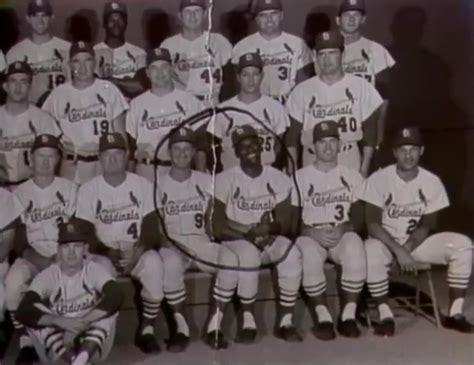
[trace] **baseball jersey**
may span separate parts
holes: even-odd
[[[197,171],[192,171],[191,175],[187,180],[180,182],[175,180],[167,173],[160,178],[157,190],[157,195],[158,207],[163,210],[164,216],[164,220],[167,231],[170,236],[182,236],[195,235],[206,236],[205,216],[212,194],[212,177]]]
[[[144,178],[132,173],[127,173],[125,181],[117,187],[113,187],[106,182],[101,174],[84,184],[79,188],[76,216],[81,219],[86,220],[94,224],[98,238],[107,246],[114,249],[127,250],[133,247],[140,235],[142,221],[145,216],[154,210],[153,184]]]
[[[282,172],[270,166],[264,166],[260,176],[253,178],[244,173],[240,166],[236,166],[222,172],[216,176],[214,193],[214,197],[226,205],[226,215],[229,220],[246,225],[259,223],[263,215],[267,212],[271,212],[275,206],[283,201],[289,196],[291,189],[291,184],[289,178]]]
[[[55,177],[52,183],[47,188],[41,188],[31,179],[20,185],[15,191],[23,209],[22,217],[22,222],[26,227],[27,238],[29,245],[44,257],[53,257],[57,252],[58,226],[59,223],[67,222],[74,213],[76,208],[77,188],[76,184],[60,177]]]
[[[289,118],[286,110],[279,102],[267,96],[262,95],[258,100],[248,104],[241,102],[237,95],[222,104],[218,107],[234,107],[251,113],[263,123],[262,125],[256,121],[250,116],[241,113],[229,111],[224,114],[220,112],[208,125],[208,132],[222,140],[223,147],[221,157],[221,161],[225,169],[237,165],[239,161],[235,154],[231,138],[232,133],[236,127],[248,124],[254,127],[258,133],[262,148],[262,163],[267,164],[272,164],[275,160],[275,147],[276,137],[284,133],[289,126]]]
[[[77,151],[80,152],[84,145],[96,142],[98,146],[100,136],[113,131],[113,120],[119,116],[129,108],[124,97],[117,87],[110,82],[99,79],[95,79],[93,84],[85,89],[81,90],[74,87],[71,82],[65,83],[54,90],[44,103],[43,109],[50,113],[58,122],[64,136],[72,141]]]
[[[2,51],[0,49],[0,72],[3,72],[6,68],[6,60],[4,55]]]
[[[382,221],[382,225],[395,240],[400,244],[404,244],[419,223],[423,215],[430,214],[449,206],[449,200],[444,186],[438,177],[426,170],[420,167],[416,178],[408,182],[406,182],[399,177],[396,170],[396,165],[391,165],[376,172],[370,176],[366,182],[361,199],[383,210]]]
[[[223,67],[231,60],[232,47],[229,41],[223,36],[219,34],[206,31],[199,37],[194,40],[186,40],[181,33],[164,40],[160,47],[169,50],[171,54],[175,71],[175,77],[176,84],[193,94],[210,100],[218,97],[223,83]]]
[[[83,269],[71,276],[66,275],[62,273],[59,264],[53,264],[43,271],[38,274],[33,280],[28,290],[37,293],[41,299],[41,303],[36,304],[37,308],[47,314],[51,314],[66,317],[75,318],[80,317],[94,309],[101,299],[101,295],[105,284],[113,279],[110,273],[100,265],[92,261],[85,261]]]
[[[155,150],[158,145],[168,134],[172,129],[191,116],[204,109],[204,105],[194,96],[186,91],[175,89],[169,94],[162,96],[158,96],[154,94],[149,90],[140,95],[132,100],[130,105],[130,109],[127,115],[126,128],[128,134],[137,141],[138,150],[140,150],[140,144],[147,144],[147,150],[151,156],[155,156]],[[162,145],[158,153],[158,158],[164,160],[170,160],[167,139]],[[194,124],[191,128],[197,129],[200,124]]]
[[[339,165],[333,169],[327,172],[320,171],[313,165],[309,165],[296,172],[297,187],[293,181],[292,195],[291,200],[293,206],[302,207],[302,219],[305,225],[311,226],[336,225],[344,223],[350,220],[349,214],[351,205],[359,199],[362,193],[363,187],[363,178],[358,172],[345,166]]]
[[[296,75],[298,70],[313,62],[310,50],[302,39],[283,31],[277,38],[270,40],[265,39],[258,31],[237,43],[233,50],[233,56],[232,60],[233,64],[237,65],[240,57],[245,53],[256,52],[260,54],[264,63],[264,75],[261,86],[262,93],[275,98],[279,98],[287,96],[296,85]]]
[[[7,173],[9,182],[17,182],[27,179],[31,176],[30,159],[30,153],[33,142],[36,136],[42,134],[51,134],[56,136],[60,136],[60,130],[57,124],[51,116],[47,113],[33,105],[29,105],[28,109],[24,112],[18,115],[12,115],[7,111],[5,106],[0,107],[0,162]]]
[[[0,209],[0,230],[4,229],[8,225],[20,216],[22,212],[22,207],[16,195],[5,189],[0,187],[0,205],[3,209]]]
[[[7,63],[10,64],[16,61],[26,61],[31,67],[34,73],[33,81],[30,92],[30,101],[35,103],[47,92],[66,82],[69,78],[69,75],[67,66],[70,43],[62,39],[53,36],[48,42],[41,44],[36,44],[29,37],[13,46],[6,55]]]
[[[111,68],[113,77],[121,79],[128,77],[132,78],[138,70],[146,66],[146,54],[144,50],[130,43],[126,42],[120,47],[113,49],[111,48],[103,42],[102,42],[94,46],[94,50],[96,53],[96,58],[98,61],[98,66],[100,70],[102,67]]]

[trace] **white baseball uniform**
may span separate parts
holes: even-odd
[[[99,69],[105,68],[110,69],[113,77],[121,79],[128,77],[133,78],[136,72],[140,69],[146,66],[146,54],[144,50],[130,43],[126,42],[120,47],[113,49],[111,48],[103,42],[102,42],[94,46],[94,51],[95,51]]]
[[[417,176],[413,180],[406,182],[399,177],[395,165],[391,165],[376,172],[367,180],[362,196],[363,200],[383,210],[382,221],[382,226],[398,244],[404,245],[412,233],[418,226],[423,216],[443,209],[449,206],[449,200],[445,189],[439,178],[430,172],[420,167]],[[471,272],[472,260],[472,241],[467,237],[457,233],[445,232],[430,236],[410,254],[416,261],[448,265],[448,283],[450,287],[463,289],[467,288]],[[366,242],[366,246],[368,265],[368,286],[372,296],[382,296],[388,293],[388,268],[393,259],[392,252],[381,242],[370,237]]]
[[[34,43],[30,38],[26,38],[15,45],[9,50],[6,56],[7,63],[10,64],[16,61],[25,61],[30,65],[33,70],[34,74],[32,85],[30,92],[30,102],[37,103],[43,95],[69,80],[70,76],[68,70],[68,64],[70,43],[62,39],[53,36],[48,42],[40,44]]]
[[[2,51],[0,49],[0,72],[3,72],[6,68],[7,64],[6,66],[6,60],[4,55]]]
[[[221,34],[205,31],[202,35],[194,40],[187,40],[180,33],[164,40],[160,47],[169,50],[171,54],[175,71],[175,84],[180,87],[196,96],[201,100],[206,101],[206,105],[218,103],[220,90],[223,83],[223,67],[231,60],[232,47],[229,41]]]
[[[341,80],[332,85],[328,85],[317,76],[297,85],[290,95],[286,105],[290,116],[302,125],[301,142],[303,149],[303,167],[314,162],[313,139],[313,127],[321,122],[330,120],[338,122],[340,138],[342,142],[341,149],[339,153],[339,163],[359,171],[361,162],[360,152],[357,143],[363,139],[363,123],[382,105],[383,101],[373,86],[361,78],[346,73]]]
[[[59,136],[61,132],[58,125],[50,115],[42,110],[31,104],[26,111],[18,115],[13,115],[8,112],[4,106],[0,106],[0,161],[8,176],[8,183],[18,183],[27,179],[31,176],[30,157],[31,147],[36,136],[43,134],[49,134]]]
[[[258,31],[237,43],[233,50],[232,64],[237,65],[240,57],[246,53],[253,52],[259,53],[263,60],[264,64],[264,76],[261,87],[262,93],[266,95],[277,99],[281,102],[285,102],[287,97],[296,84],[296,79],[297,71],[313,62],[310,51],[303,39],[288,33],[282,31],[281,35],[271,40],[266,40]]]
[[[220,112],[208,125],[207,131],[222,140],[222,147],[221,161],[224,170],[225,169],[238,165],[239,161],[235,155],[231,137],[236,127],[248,124],[255,128],[259,136],[262,146],[262,163],[271,165],[276,160],[275,147],[277,141],[276,137],[284,134],[289,125],[289,117],[286,110],[280,103],[268,96],[262,95],[258,100],[250,104],[242,103],[237,95],[218,106],[222,108],[227,107],[234,107],[250,113],[263,122],[263,125],[254,120],[251,116],[241,113],[229,111],[224,114]]]

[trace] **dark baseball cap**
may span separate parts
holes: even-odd
[[[104,19],[105,19],[110,15],[114,13],[118,13],[123,15],[126,17],[128,14],[127,8],[125,4],[121,2],[120,2],[112,1],[114,2],[109,2],[105,3],[103,13]]]
[[[248,125],[242,125],[244,126],[239,126],[235,128],[231,136],[233,146],[235,147],[243,140],[249,138],[258,138],[258,134],[257,132],[252,126]]]
[[[187,7],[192,6],[198,6],[206,10],[207,4],[206,0],[181,0],[179,10],[180,8],[180,11]]]
[[[107,150],[112,149],[119,149],[126,150],[126,143],[124,137],[119,133],[110,133],[100,137],[99,142],[99,153],[101,153]]]
[[[365,0],[343,0],[339,8],[339,14],[340,16],[343,12],[350,11],[359,11],[365,14],[366,9],[365,4]]]
[[[154,48],[156,49],[151,49],[147,51],[147,54],[146,59],[147,65],[151,65],[153,63],[157,61],[165,61],[171,63],[172,63],[171,55],[168,49],[164,48]]]
[[[7,77],[14,74],[26,74],[30,76],[34,75],[33,74],[33,71],[28,63],[23,61],[15,61],[9,65],[6,71],[6,75]]]
[[[48,15],[52,15],[53,14],[53,10],[51,4],[49,0],[31,0],[28,2],[27,11],[27,15],[31,16],[39,13],[43,13]]]
[[[40,148],[45,147],[56,148],[54,149],[60,150],[61,148],[61,144],[59,138],[53,135],[47,134],[43,134],[36,136],[36,138],[35,138],[31,149],[32,153],[36,150]]]
[[[238,66],[237,65],[238,72],[247,67],[256,67],[262,70],[264,65],[261,56],[257,53],[247,53],[242,55],[239,59]]]
[[[182,127],[177,129],[173,129],[170,133],[169,142],[169,146],[170,146],[175,143],[182,142],[188,142],[192,144],[194,144],[195,143],[194,134],[193,130],[189,128],[185,127]]]
[[[95,52],[91,43],[83,41],[79,41],[72,44],[69,51],[69,58],[71,59],[76,55],[80,53],[87,53],[93,56],[95,56]]]
[[[257,14],[263,11],[272,10],[278,10],[282,11],[283,9],[282,1],[280,0],[257,0],[255,6],[255,13]]]
[[[73,219],[67,223],[60,223],[58,226],[58,245],[65,244],[72,242],[82,242],[87,243],[88,237],[77,220]]]
[[[418,127],[406,127],[398,130],[395,134],[393,142],[393,146],[396,148],[405,145],[415,145],[419,146],[423,145],[422,136],[421,138],[421,133]]]
[[[344,39],[338,30],[332,30],[330,31],[321,32],[316,35],[315,44],[315,51],[319,51],[323,49],[344,49]]]
[[[328,137],[334,137],[339,139],[339,133],[338,126],[337,122],[333,121],[324,121],[319,123],[314,127],[313,132],[313,141],[315,142]]]

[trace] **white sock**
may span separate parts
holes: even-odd
[[[280,322],[280,328],[284,327],[288,327],[292,326],[293,322],[292,321],[292,314],[290,313],[286,313],[282,318]]]
[[[154,332],[154,327],[150,325],[148,325],[143,328],[141,334],[142,332],[142,335],[152,334],[153,336]]]
[[[464,298],[458,298],[454,300],[450,308],[449,315],[449,316],[453,316],[458,315],[463,313],[463,310]]]
[[[256,329],[256,323],[253,315],[251,312],[245,311],[243,314],[243,328],[248,329]]]
[[[342,321],[351,320],[349,319],[353,320],[355,319],[355,315],[356,309],[357,306],[355,302],[348,302],[344,307],[342,315]]]
[[[88,352],[84,351],[83,351],[75,357],[71,365],[84,365],[88,364],[89,356]]]
[[[181,313],[174,313],[174,317],[177,325],[177,332],[180,333],[181,333],[189,337],[189,328],[187,323],[184,317]]]
[[[378,306],[378,308],[380,320],[391,318],[393,319],[394,316],[393,313],[390,308],[386,303],[383,303]]]
[[[318,322],[333,322],[332,318],[326,306],[324,305],[317,305],[315,309],[318,318]]]
[[[207,331],[208,333],[213,331],[217,331],[220,330],[221,324],[223,318],[223,314],[222,311],[218,310],[213,314],[213,315],[209,323]]]

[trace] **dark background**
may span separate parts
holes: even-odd
[[[389,89],[388,137],[394,128],[407,124],[418,125],[423,129],[426,145],[423,165],[439,175],[446,184],[453,206],[443,214],[443,228],[461,230],[470,234],[474,233],[471,223],[474,217],[474,99],[474,76],[471,70],[474,65],[474,0],[366,0],[368,9],[364,35],[385,45],[397,62],[391,73]],[[176,16],[179,0],[121,0],[128,4],[129,16],[128,41],[143,47],[157,47],[164,38],[176,32],[179,26]],[[101,23],[104,0],[52,0],[55,11],[54,33],[70,41],[81,39],[95,43],[102,40],[103,34]],[[285,11],[285,30],[302,37],[311,45],[315,33],[333,25],[339,1],[305,0],[283,0]],[[212,15],[212,30],[223,33],[233,44],[254,30],[250,13],[250,0],[214,0]],[[0,46],[5,52],[18,40],[28,35],[24,17],[27,0],[0,0]],[[390,150],[386,147],[378,156],[382,164],[390,163]]]

